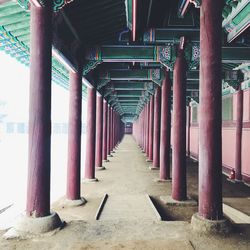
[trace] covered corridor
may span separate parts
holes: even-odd
[[[120,249],[197,249],[204,249],[204,245],[209,249],[247,249],[249,245],[249,225],[238,224],[234,227],[238,231],[225,238],[217,235],[200,235],[193,232],[189,223],[192,215],[198,208],[197,206],[189,207],[180,207],[173,210],[169,206],[166,215],[155,201],[161,197],[171,194],[171,183],[156,182],[159,176],[159,171],[151,171],[149,168],[151,163],[146,162],[145,156],[135,142],[131,135],[126,135],[116,151],[110,159],[110,162],[105,163],[106,171],[97,171],[97,177],[100,182],[86,183],[81,184],[81,192],[85,194],[84,198],[89,201],[83,206],[67,208],[63,207],[63,198],[52,205],[53,210],[57,212],[63,220],[67,223],[65,227],[58,232],[34,239],[20,241],[16,240],[6,241],[1,238],[0,243],[1,249],[36,249]],[[223,196],[235,199],[231,206],[238,204],[237,198],[245,199],[244,204],[249,206],[248,189],[242,184],[237,192],[232,192],[233,188],[233,184],[227,182],[224,178],[223,187],[225,191]],[[197,163],[188,160],[187,175],[188,173],[188,192],[195,200],[197,197],[198,190],[197,183]],[[96,215],[105,194],[109,194],[98,221]],[[155,209],[146,195],[150,195],[156,206]],[[244,211],[244,206],[237,208]],[[162,221],[158,219],[160,214]]]
[[[78,248],[98,248],[101,243],[100,248],[143,248],[148,244],[148,248],[198,249],[249,248],[249,241],[250,121],[250,0],[178,0],[52,0],[0,0],[0,49],[30,69],[27,162],[27,190],[25,211],[11,227],[7,227],[0,242],[5,248]],[[54,167],[51,161],[52,147],[51,138],[52,82],[68,90],[67,152],[65,194],[59,201],[51,205],[51,171]],[[83,112],[86,117],[86,146],[82,146],[82,125]],[[82,109],[82,102],[86,100],[86,113]],[[84,163],[81,156],[83,152],[86,157]],[[58,179],[62,174],[58,170]]]

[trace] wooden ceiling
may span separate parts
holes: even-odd
[[[163,75],[162,68],[167,67],[172,71],[176,53],[175,48],[183,35],[187,42],[186,56],[189,66],[187,74],[187,100],[191,99],[198,101],[199,77],[199,8],[195,8],[188,0],[91,0],[69,0],[54,1],[53,41],[54,50],[58,51],[76,70],[79,59],[84,61],[84,77],[88,79],[117,111],[128,120],[135,119],[154,92],[157,86],[160,86]],[[249,70],[250,54],[250,0],[225,0],[225,6],[223,10],[223,20],[222,49],[223,59],[222,64],[224,72],[239,67],[243,73]],[[16,1],[0,0],[0,48],[23,64],[29,66],[29,37],[30,31],[29,27],[30,15],[28,10],[29,6],[29,0],[19,1],[23,8]],[[57,59],[53,58],[52,76],[54,81],[64,87],[68,89],[68,71]],[[83,96],[86,96],[86,87],[83,85]],[[195,0],[196,7],[199,7],[200,1]],[[136,35],[133,41],[133,31]]]

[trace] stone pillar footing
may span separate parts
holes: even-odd
[[[154,181],[159,183],[163,183],[172,182],[172,179],[158,179],[160,178],[154,180]]]
[[[107,160],[103,160],[104,163],[110,162],[108,159]]]
[[[90,179],[84,178],[83,181],[83,183],[94,183],[100,181],[96,178]]]
[[[152,162],[152,160],[148,159],[146,159],[146,162]]]
[[[202,217],[197,213],[196,213],[192,216],[191,223],[192,229],[200,233],[207,234],[229,234],[232,230],[232,226],[228,220],[224,218],[220,220],[209,220]]]
[[[85,204],[86,204],[87,201],[82,197],[80,199],[74,200],[67,199],[66,197],[65,201],[64,199],[60,205],[63,207],[74,207],[81,206]]]
[[[108,157],[112,157],[114,156],[110,154],[109,156],[108,154]]]
[[[61,229],[62,228],[64,224],[59,217],[57,213],[53,212],[51,212],[51,214],[47,216],[41,217],[31,217],[24,215],[23,215],[17,220],[16,224],[3,235],[3,238],[8,239],[13,239],[17,238],[22,239],[26,239],[31,237]]]
[[[149,169],[152,170],[159,170],[161,168],[157,167],[150,166]]]
[[[197,201],[194,200],[189,197],[188,196],[186,200],[180,201],[175,200],[170,196],[160,196],[160,199],[164,204],[172,206],[184,206],[182,207],[189,206],[198,206],[198,205]]]
[[[103,166],[99,167],[94,168],[96,169],[96,171],[106,170],[104,169],[107,169]]]

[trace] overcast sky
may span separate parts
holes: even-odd
[[[11,121],[28,122],[28,117],[29,89],[29,68],[23,65],[13,58],[1,51],[0,52],[0,71],[1,76],[0,83],[0,101],[6,102],[6,107],[4,108],[8,115],[6,120]],[[68,122],[68,109],[69,101],[68,99],[69,95],[68,91],[54,83],[52,85],[52,120],[58,122]],[[83,121],[85,120],[86,112],[86,104],[87,103],[83,102]]]

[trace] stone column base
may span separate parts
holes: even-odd
[[[159,168],[157,167],[150,166],[149,169],[152,170],[159,170]]]
[[[103,166],[101,167],[96,167],[95,170],[98,171],[104,170],[107,169]]]
[[[105,163],[109,162],[111,162],[107,159],[102,161]]]
[[[65,207],[75,207],[84,205],[87,201],[82,197],[80,199],[74,200],[67,199],[67,198],[61,202],[60,201],[60,206]]]
[[[110,154],[109,156],[108,154],[108,157],[112,157],[114,156]]]
[[[192,229],[201,233],[208,234],[227,234],[231,232],[232,231],[232,227],[230,223],[227,219],[215,220],[209,220],[202,217],[197,213],[196,213],[192,216],[191,223]]]
[[[47,216],[41,217],[32,217],[24,215],[23,215],[19,218],[14,226],[6,232],[3,236],[4,239],[12,239],[16,238],[25,239],[34,236],[50,232],[61,229],[62,228],[64,224],[59,217],[57,213],[53,212],[51,212],[51,214]]]
[[[96,178],[90,179],[84,178],[82,182],[85,183],[93,183],[98,182],[98,179]]]
[[[154,181],[159,183],[163,183],[172,182],[172,179],[155,179]]]
[[[146,162],[154,162],[152,160],[148,159],[146,159]]]

